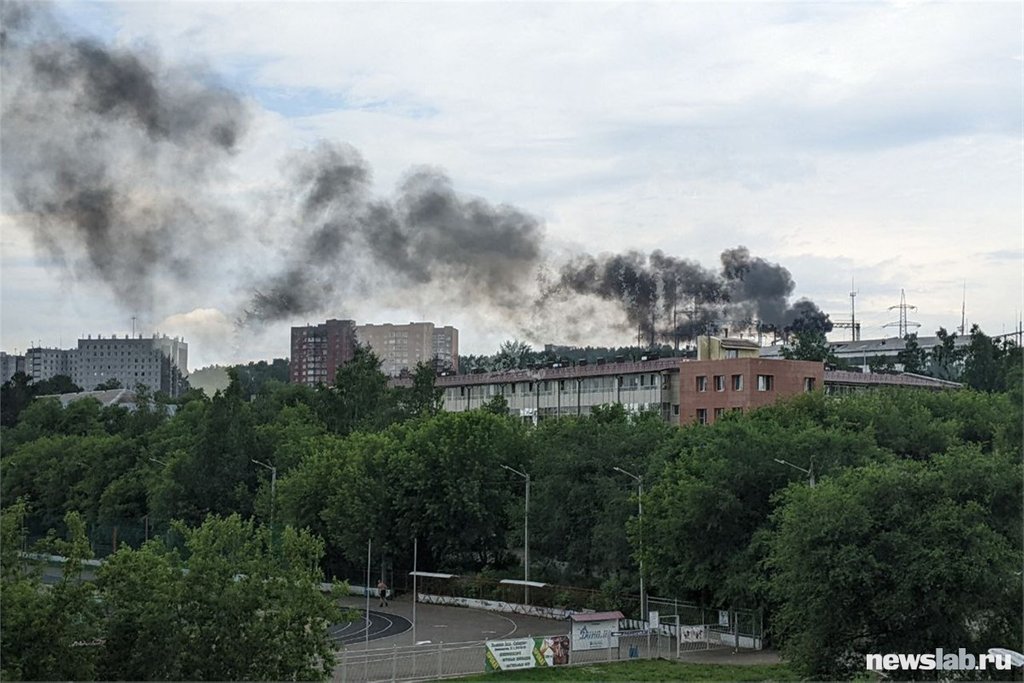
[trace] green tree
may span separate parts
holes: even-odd
[[[1019,559],[1021,555],[1019,461],[966,448],[953,450],[929,463],[898,461],[851,469],[812,488],[791,485],[780,497],[768,561],[771,591],[779,606],[772,622],[784,655],[803,674],[818,679],[839,679],[862,673],[866,652],[925,652],[950,642],[974,652],[1021,642]]]
[[[966,349],[962,379],[970,387],[979,391],[996,392],[1006,391],[1014,386],[1014,377],[1019,375],[1022,356],[1020,347],[1011,340],[1007,339],[1001,344],[984,334],[978,325],[974,325],[971,330],[970,344]]]
[[[935,332],[941,343],[934,346],[929,355],[926,371],[930,376],[940,379],[955,381],[959,380],[961,374],[964,357],[963,351],[956,346],[956,333],[948,333],[943,327]]]
[[[795,344],[784,346],[782,350],[783,357],[788,360],[799,360],[824,362],[831,367],[846,366],[847,364],[839,359],[829,345],[824,332],[819,329],[812,328],[790,335],[797,340]]]
[[[329,677],[335,658],[326,627],[341,617],[331,598],[320,591],[321,573],[317,567],[323,550],[321,541],[308,533],[287,528],[273,544],[269,531],[235,515],[226,518],[210,517],[198,528],[177,527],[184,540],[188,572],[182,572],[176,553],[168,553],[156,542],[138,550],[120,549],[100,571],[99,583],[106,643],[98,670],[103,678],[119,680],[148,680],[163,678],[191,680],[323,680]]]
[[[381,361],[367,346],[357,345],[353,359],[339,369],[333,386],[330,391],[321,392],[323,402],[321,415],[324,422],[332,432],[343,435],[358,430],[380,430],[395,418],[395,394],[388,386],[388,379],[380,369]]]
[[[675,451],[645,498],[644,536],[659,540],[645,545],[645,559],[652,584],[664,594],[685,596],[720,605],[762,605],[763,597],[758,594],[760,551],[755,538],[772,511],[772,495],[794,480],[806,487],[807,476],[775,461],[776,457],[814,471],[819,482],[841,469],[888,457],[865,432],[817,425],[801,416],[792,424],[784,424],[771,409],[748,416],[685,429],[676,440]],[[823,398],[796,403],[812,406]]]
[[[64,520],[68,538],[64,541],[51,534],[40,549],[59,554],[66,558],[62,576],[50,588],[44,588],[39,567],[34,567],[16,553],[22,546],[26,509],[24,503],[19,502],[0,513],[2,571],[0,575],[0,608],[3,614],[3,627],[0,631],[0,666],[4,679],[45,680],[92,680],[95,676],[95,661],[102,634],[93,584],[81,579],[82,561],[91,557],[84,523],[77,513],[69,513]]]
[[[530,345],[524,341],[518,340],[507,340],[501,344],[498,351],[493,360],[493,369],[496,371],[525,368],[530,364],[535,362],[535,355]]]
[[[904,348],[897,353],[897,361],[902,367],[904,372],[910,373],[919,374],[924,372],[927,359],[927,352],[921,348],[918,342],[916,333],[912,333],[904,336]]]
[[[874,356],[868,359],[868,367],[870,372],[884,374],[892,374],[896,372],[895,367],[895,361],[893,356],[883,355],[885,356]]]
[[[443,389],[436,386],[436,372],[432,366],[422,362],[417,364],[412,376],[412,387],[398,389],[398,400],[402,413],[409,417],[424,417],[437,414],[443,409]]]
[[[154,457],[167,465],[160,465],[159,476],[150,496],[155,517],[162,522],[179,519],[196,526],[210,514],[224,515],[236,512],[248,515],[252,512],[253,494],[257,487],[257,472],[250,459],[257,453],[256,431],[248,403],[242,399],[240,384],[233,380],[227,391],[216,395],[206,409],[197,408],[192,415],[195,419],[195,434],[182,434],[179,429],[171,429],[167,435],[176,434],[182,447],[171,451],[168,458]]]
[[[645,475],[656,451],[669,440],[674,431],[659,419],[651,420],[643,416],[631,417],[618,405],[601,408],[588,417],[542,421],[529,435],[534,458],[528,467],[533,480],[531,509],[542,511],[531,518],[531,542],[538,575],[553,581],[592,584],[617,576],[636,587],[636,565],[627,535],[627,522],[637,511],[634,482],[612,468],[619,467],[638,475]]]

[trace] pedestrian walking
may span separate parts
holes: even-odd
[[[380,599],[380,605],[378,606],[384,607],[388,606],[387,596],[388,592],[388,587],[386,583],[382,577],[377,585],[377,587]]]

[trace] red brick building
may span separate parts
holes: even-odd
[[[756,358],[735,358],[731,359],[685,362],[680,364],[679,395],[679,424],[699,423],[710,424],[727,411],[746,410],[771,404],[782,398],[822,388],[824,381],[824,367],[822,362],[802,361],[786,361]]]
[[[293,383],[312,385],[333,383],[338,369],[353,358],[356,344],[355,322],[351,320],[338,320],[332,319],[318,325],[291,328],[291,343],[290,380]]]

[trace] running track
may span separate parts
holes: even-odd
[[[364,613],[357,620],[334,625],[329,628],[330,639],[337,645],[347,645],[399,635],[411,629],[412,625],[410,621],[398,615],[370,610],[368,621]]]

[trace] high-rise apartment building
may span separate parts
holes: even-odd
[[[290,382],[312,386],[333,383],[338,369],[353,358],[356,344],[355,323],[351,320],[341,320],[331,319],[322,324],[291,328]]]
[[[449,326],[434,329],[434,356],[439,370],[447,370],[458,372],[459,368],[459,334],[456,328]]]
[[[440,328],[429,322],[412,322],[406,325],[384,324],[370,324],[356,326],[356,334],[360,343],[369,346],[382,361],[381,369],[387,376],[399,376],[405,371],[413,371],[418,363],[424,363],[439,369],[456,369],[458,362],[458,332],[455,328],[448,326]]]
[[[31,348],[26,352],[25,371],[32,381],[43,381],[58,375],[69,376],[73,383],[87,391],[94,390],[97,386],[116,381],[122,388],[133,389],[141,385],[153,391],[161,391],[175,398],[187,390],[187,374],[188,344],[180,339],[155,334],[151,337],[113,336],[79,339],[76,350],[38,347]]]
[[[72,376],[71,368],[75,351],[71,349],[65,349],[42,347],[33,347],[26,350],[25,365],[25,372],[32,382],[47,380],[57,375]]]
[[[8,353],[0,351],[0,383],[6,383],[18,372],[26,373],[26,356],[8,354]]]
[[[87,391],[93,390],[100,385],[115,381],[123,388],[134,389],[139,385],[177,397],[187,390],[187,364],[188,344],[179,338],[155,334],[151,337],[135,336],[88,337],[78,340],[78,349],[71,351],[70,374],[73,382]]]

